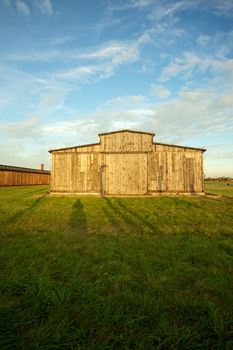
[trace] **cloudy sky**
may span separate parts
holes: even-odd
[[[0,164],[36,167],[43,162],[50,169],[50,157],[47,149],[98,142],[98,133],[126,128],[155,132],[155,141],[208,148],[205,157],[205,171],[207,176],[233,176],[233,0],[183,0],[177,1],[154,0],[0,0]]]

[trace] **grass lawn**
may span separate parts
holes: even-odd
[[[0,219],[1,225],[0,266],[0,349],[173,349],[233,349],[232,317],[233,297],[233,199],[229,197],[215,198],[201,197],[111,198],[46,197],[48,187],[24,187],[0,188]]]
[[[211,194],[222,195],[226,196],[233,197],[233,183],[231,182],[232,183],[228,186],[226,182],[218,181],[206,181],[205,184],[205,190],[207,194]]]

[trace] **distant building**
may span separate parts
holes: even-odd
[[[50,171],[44,170],[44,164],[41,164],[41,169],[34,169],[30,168],[20,167],[5,165],[0,165],[0,186],[13,186],[36,185],[46,185],[50,184]]]
[[[126,130],[104,133],[99,134],[100,139],[99,143],[80,146],[49,150],[52,155],[52,167],[51,192],[83,193],[98,193],[104,195],[152,195],[158,193],[204,193],[203,158],[203,153],[205,149],[153,142],[154,133]]]

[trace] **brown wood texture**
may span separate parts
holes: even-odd
[[[50,183],[50,174],[47,174],[24,171],[16,171],[4,170],[0,170],[0,186],[12,186],[33,185],[49,185]]]
[[[102,135],[100,137],[100,151],[108,152],[112,152],[116,151],[121,152],[136,152],[134,151],[143,152],[148,152],[152,150],[153,139],[152,135],[148,134],[139,133],[126,131],[122,131],[124,132]]]
[[[104,162],[105,166],[105,184],[104,193],[109,194],[119,194],[117,195],[125,194],[130,195],[143,194],[147,194],[147,153],[121,153],[123,154],[115,153],[106,153]]]
[[[121,132],[109,133],[100,135],[100,143],[94,145],[55,150],[51,151],[52,155],[52,168],[51,191],[60,192],[97,193],[115,195],[143,195],[164,192],[191,193],[197,193],[204,192],[203,169],[203,150],[193,148],[171,145],[166,145],[153,143],[153,134],[123,131]]]

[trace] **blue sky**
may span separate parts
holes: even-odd
[[[182,0],[178,1],[140,0],[0,0],[0,155],[0,163],[14,165],[36,167],[43,162],[50,169],[50,156],[47,149],[98,142],[98,133],[125,128],[155,132],[155,141],[208,148],[205,157],[205,172],[207,176],[233,176],[233,0]]]

